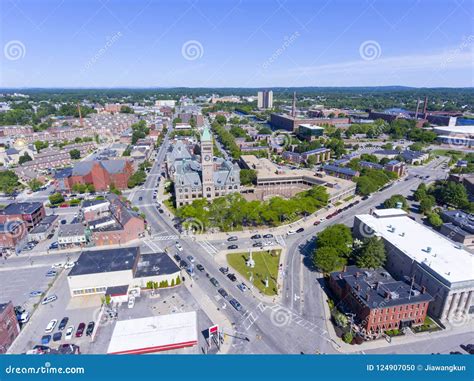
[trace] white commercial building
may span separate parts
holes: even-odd
[[[109,354],[140,354],[171,350],[197,345],[198,340],[197,333],[197,315],[195,311],[180,313],[119,321],[116,324],[109,345],[107,352]]]
[[[163,106],[170,107],[175,107],[176,101],[177,100],[156,100],[155,103],[156,106],[161,107],[165,107]]]
[[[474,255],[464,250],[460,244],[452,241],[408,217],[407,213],[399,209],[381,209],[369,214],[355,216],[353,232],[356,236],[362,239],[373,235],[381,237],[384,241],[387,254],[387,261],[385,268],[397,279],[414,277],[416,283],[425,287],[430,294],[434,297],[434,301],[430,303],[429,313],[434,317],[455,322],[467,323],[474,314]]]

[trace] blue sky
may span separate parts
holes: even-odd
[[[460,0],[320,0],[306,1],[262,0],[246,1],[224,0],[219,1],[83,0],[2,0],[0,7],[0,40],[2,48],[0,79],[0,87],[168,87],[173,86],[208,87],[332,86],[367,86],[400,85],[424,87],[460,87],[473,86],[473,2]]]

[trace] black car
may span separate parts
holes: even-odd
[[[263,243],[261,242],[257,242],[252,245],[254,247],[263,247]]]
[[[238,311],[242,311],[242,306],[236,299],[232,299],[228,302]]]
[[[204,266],[200,264],[197,264],[196,267],[199,271],[204,271]]]
[[[219,294],[224,298],[225,298],[229,295],[228,294],[224,289],[220,288],[218,291]]]
[[[65,329],[63,328],[65,328],[67,324],[69,319],[68,317],[64,317],[60,322],[60,324],[58,326],[58,330],[61,331]]]
[[[304,227],[303,229],[302,227],[298,229],[297,228],[296,233],[300,233],[304,231]]]
[[[95,324],[94,322],[89,322],[87,326],[86,332],[86,336],[91,336],[94,330]]]
[[[188,268],[188,265],[186,261],[182,260],[180,262],[180,266],[183,268]]]
[[[263,235],[263,238],[273,238],[274,237],[273,234],[267,234]]]
[[[227,273],[227,277],[233,282],[235,282],[237,278],[236,277],[233,273],[229,273],[228,275]]]
[[[229,245],[228,248],[230,250],[238,249],[238,245]]]
[[[227,267],[228,268],[222,267],[221,268],[220,266],[219,271],[225,275],[229,272],[229,268]]]
[[[227,241],[230,241],[228,242],[233,241],[237,241],[238,239],[238,237],[236,236],[232,236],[228,238]]]
[[[164,213],[164,210],[160,208],[159,210],[158,208],[159,213],[162,213],[160,214]]]
[[[141,195],[138,200],[141,201],[142,201],[143,197]]]
[[[181,261],[181,257],[177,254],[175,254],[174,257],[177,262],[180,262]]]
[[[262,238],[260,234],[256,234],[252,236],[251,235],[251,239],[261,239]]]
[[[60,341],[62,338],[62,332],[57,332],[53,334],[53,341]]]
[[[219,283],[215,278],[211,278],[210,281],[215,287],[219,287]]]

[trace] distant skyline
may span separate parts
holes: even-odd
[[[284,1],[280,0],[244,1],[172,1],[128,0],[122,1],[90,0],[77,1],[47,0],[17,0],[0,2],[0,38],[1,46],[0,87],[26,88],[31,87],[103,88],[120,87],[141,88],[168,87],[335,87],[376,86],[443,87],[474,87],[474,33],[472,28],[473,2],[466,0],[412,0],[390,1],[359,0],[349,1]]]

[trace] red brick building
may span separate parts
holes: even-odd
[[[46,214],[45,209],[43,203],[39,202],[16,202],[6,206],[4,209],[0,210],[0,223],[4,224],[9,221],[25,221],[28,231],[35,227],[38,223],[42,221]]]
[[[0,354],[5,354],[18,335],[19,335],[20,329],[16,316],[13,305],[11,301],[5,303],[0,303]]]
[[[7,221],[7,222],[0,224],[0,248],[11,249],[15,249],[21,242],[25,241],[28,231],[25,222],[21,221]]]
[[[329,283],[331,289],[337,297],[344,310],[355,314],[354,324],[366,338],[375,338],[385,331],[420,325],[424,322],[430,301],[434,299],[427,293],[425,288],[417,285],[412,281],[395,281],[384,269],[368,270],[363,270],[350,265],[341,272],[334,272],[330,274]]]
[[[75,184],[92,184],[96,191],[104,191],[109,190],[112,184],[118,189],[126,189],[130,177],[133,173],[133,164],[128,160],[117,159],[118,160],[90,161],[85,161],[77,163],[72,170],[71,174],[68,178],[65,184],[70,192]]]
[[[109,245],[124,244],[137,239],[143,236],[145,232],[145,224],[143,219],[135,212],[129,208],[122,202],[118,196],[114,194],[107,195],[107,201],[110,203],[109,208],[109,214],[101,217],[88,223],[90,229],[92,233],[92,239],[96,246]]]

